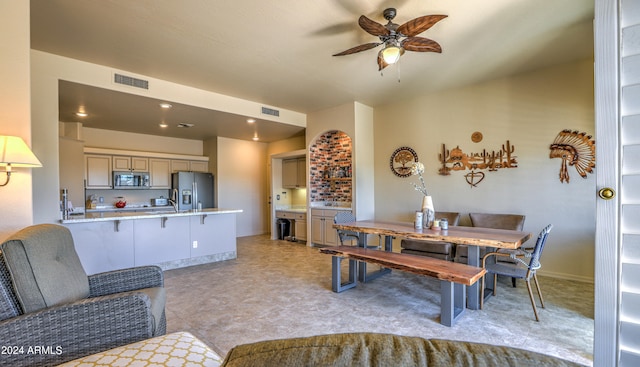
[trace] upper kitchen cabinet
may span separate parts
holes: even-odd
[[[107,155],[95,155],[85,154],[85,187],[93,189],[108,189],[112,188],[112,157]]]
[[[187,171],[196,172],[209,172],[208,167],[208,161],[201,161],[179,160],[171,160],[171,172]]]
[[[114,171],[124,171],[145,172],[149,172],[149,159],[144,157],[112,156],[112,166]]]
[[[150,187],[153,189],[171,189],[171,173],[170,169],[171,165],[171,160],[167,159],[159,159],[149,158]]]
[[[282,184],[284,188],[301,188],[306,187],[306,157],[297,157],[299,158],[285,159],[282,162]]]
[[[189,162],[190,166],[190,170],[194,172],[209,172],[208,166],[208,162],[204,161],[191,161]]]

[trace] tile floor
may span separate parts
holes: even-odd
[[[238,259],[167,271],[164,277],[168,293],[167,310],[168,332],[187,331],[197,336],[223,356],[235,345],[263,340],[346,332],[374,332],[478,342],[516,347],[556,356],[591,366],[594,323],[593,317],[593,284],[539,276],[546,307],[539,310],[541,322],[535,321],[524,282],[519,281],[517,288],[512,288],[510,279],[499,279],[498,295],[486,302],[484,310],[467,310],[452,328],[439,324],[439,285],[437,280],[396,271],[370,282],[338,294],[331,291],[331,257],[300,243],[272,240],[267,236],[252,236],[238,238]]]

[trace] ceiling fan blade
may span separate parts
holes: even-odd
[[[403,24],[398,27],[397,32],[402,34],[408,37],[412,37],[417,35],[425,31],[441,20],[447,17],[447,15],[428,15],[413,19]]]
[[[383,25],[372,20],[363,15],[361,15],[358,22],[361,28],[370,34],[376,36],[389,35],[390,31]]]
[[[333,55],[334,56],[340,56],[347,55],[367,50],[374,48],[381,44],[380,42],[376,43],[369,43],[360,45],[341,52]]]
[[[426,52],[434,52],[441,53],[442,51],[441,46],[437,42],[427,38],[421,37],[411,37],[404,39],[401,43],[401,47],[407,51]]]

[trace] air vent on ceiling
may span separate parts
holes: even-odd
[[[179,128],[190,128],[196,125],[193,124],[191,123],[180,123],[176,126]]]
[[[262,114],[270,115],[274,116],[279,117],[279,110],[277,110],[265,107],[262,107]]]
[[[136,78],[115,73],[114,76],[114,82],[116,83],[134,87],[145,89],[149,89],[149,82],[146,80]]]

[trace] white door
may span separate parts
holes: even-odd
[[[600,198],[597,202],[595,287],[595,321],[594,366],[640,366],[640,5],[638,1],[595,0],[595,97],[597,148],[596,179]]]

